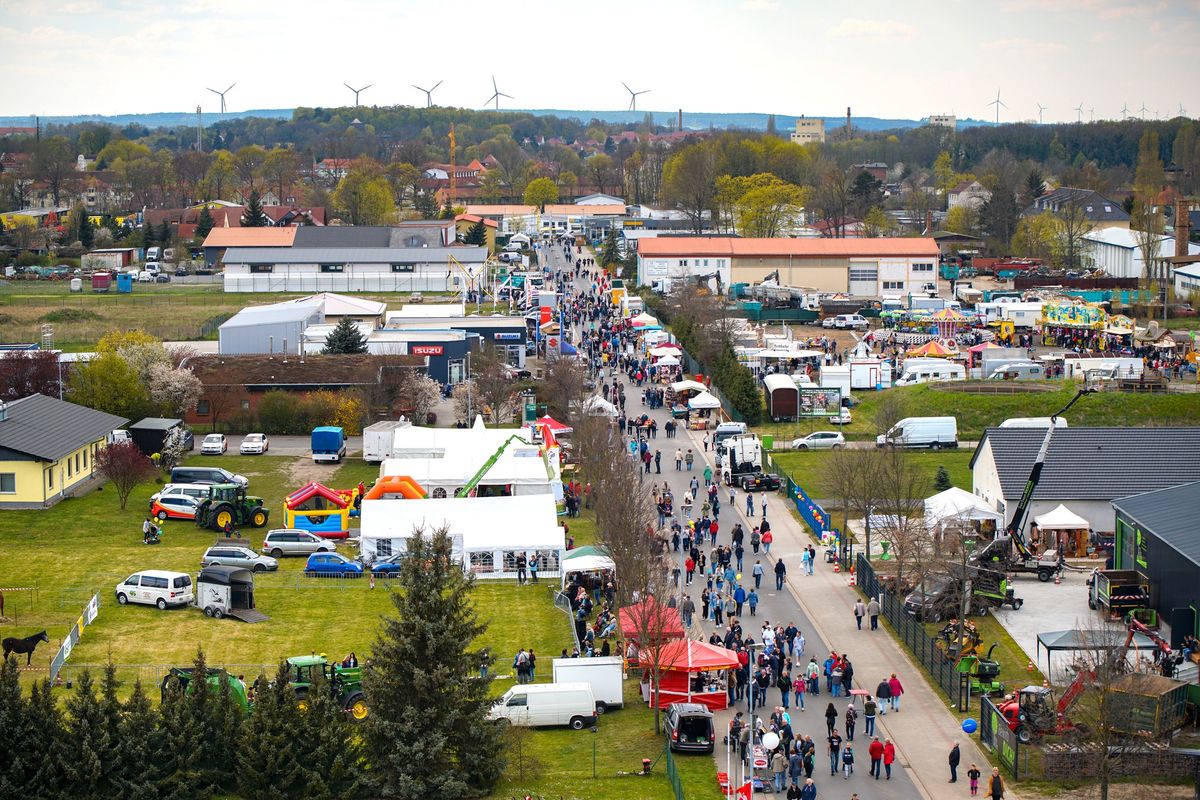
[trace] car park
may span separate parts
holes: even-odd
[[[780,477],[772,473],[758,473],[751,475],[746,475],[741,478],[741,487],[745,492],[762,491],[774,491],[780,489],[782,484]]]
[[[845,446],[845,438],[840,432],[832,431],[817,431],[805,437],[796,439],[792,443],[792,448],[798,450],[839,449]]]
[[[268,438],[265,434],[259,433],[246,434],[239,447],[239,452],[244,455],[249,454],[263,454],[267,452],[269,448],[269,443]]]
[[[156,570],[146,570],[131,575],[115,587],[115,593],[118,604],[123,605],[130,603],[154,605],[163,611],[170,606],[188,605],[194,601],[194,591],[191,576],[185,573]]]
[[[666,715],[665,728],[670,748],[674,752],[712,753],[714,748],[714,739],[715,731],[712,712],[704,705],[697,703],[673,703],[668,706]]]
[[[209,455],[225,453],[229,444],[224,434],[215,433],[206,435],[201,444],[201,453]]]
[[[150,515],[162,522],[170,519],[181,519],[194,520],[199,501],[194,497],[184,494],[163,494],[150,502]]]
[[[274,557],[261,555],[247,547],[236,545],[215,545],[207,550],[201,558],[201,567],[218,565],[244,568],[256,572],[273,571],[278,569],[278,562]]]
[[[336,545],[332,542],[307,531],[296,529],[276,529],[268,532],[263,538],[262,551],[277,559],[290,555],[308,555],[320,552],[334,552]]]

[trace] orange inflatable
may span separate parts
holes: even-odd
[[[407,476],[385,476],[378,479],[370,489],[364,494],[364,499],[380,499],[388,495],[393,495],[397,494],[406,499],[425,499],[427,494],[423,487]]]

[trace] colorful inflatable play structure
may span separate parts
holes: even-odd
[[[348,538],[351,518],[359,513],[354,505],[358,492],[357,488],[346,490],[334,490],[315,482],[310,482],[285,498],[284,527],[305,530],[327,538]]]
[[[381,476],[364,495],[362,499],[390,499],[398,496],[405,499],[425,499],[427,495],[424,488],[409,476]]]

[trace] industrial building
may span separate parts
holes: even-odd
[[[801,116],[796,122],[796,130],[790,134],[790,138],[793,143],[804,144],[815,142],[825,143],[825,123],[823,118],[809,118]]]

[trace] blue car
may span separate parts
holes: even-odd
[[[385,578],[394,578],[398,577],[401,567],[398,561],[383,561],[372,565],[371,570],[374,575]]]
[[[364,571],[364,567],[361,563],[336,552],[319,552],[309,555],[304,571],[306,576],[326,576],[361,577]]]

